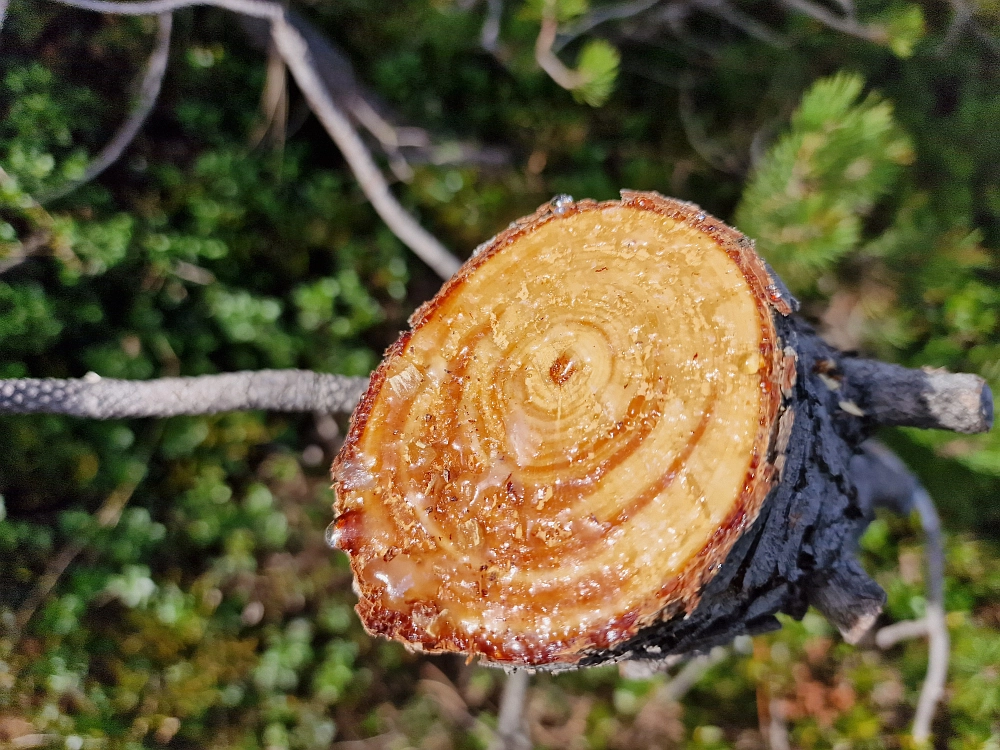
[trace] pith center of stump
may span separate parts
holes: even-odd
[[[575,364],[565,352],[554,361],[549,369],[549,376],[556,385],[561,387],[568,381],[577,370],[577,368]]]

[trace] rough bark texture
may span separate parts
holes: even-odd
[[[0,413],[55,413],[94,419],[161,417],[257,409],[279,411],[313,411],[335,413],[353,410],[369,379],[317,373],[299,370],[264,370],[255,372],[241,372],[210,376],[167,378],[145,381],[106,379],[95,376],[79,379],[13,379],[0,381]]]

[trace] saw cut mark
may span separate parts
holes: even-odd
[[[413,328],[390,349],[352,421],[351,431],[334,468],[338,516],[333,540],[350,555],[360,595],[358,610],[368,631],[400,639],[415,649],[480,654],[495,662],[530,665],[577,663],[586,653],[621,643],[669,610],[690,610],[737,537],[754,518],[774,476],[766,457],[781,395],[773,380],[779,354],[763,274],[740,236],[690,206],[647,194],[631,194],[626,202],[562,204],[560,214],[544,209],[492,241],[412,319]]]

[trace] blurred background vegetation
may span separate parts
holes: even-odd
[[[805,303],[806,313],[833,343],[898,362],[976,372],[1000,387],[1000,6],[991,0],[835,0],[637,0],[616,4],[582,0],[305,0],[295,8],[330,43],[341,78],[415,146],[389,149],[371,140],[402,204],[459,256],[556,193],[608,200],[622,187],[651,189],[696,202],[749,234]],[[87,748],[486,748],[492,735],[503,675],[454,658],[422,658],[364,634],[355,616],[346,561],[323,543],[332,500],[327,470],[346,424],[326,417],[250,414],[101,423],[45,416],[3,417],[0,435],[0,746]],[[37,0],[12,0],[0,41],[0,376],[147,377],[291,366],[364,375],[440,281],[385,228],[256,28],[219,9],[178,11],[162,91],[147,123],[120,159],[96,180],[69,190],[131,109],[156,30],[155,18],[110,18]],[[714,665],[678,703],[668,676],[629,681],[613,667],[534,679],[526,712],[534,743],[547,748],[768,748],[771,710],[783,712],[792,748],[904,748],[926,662],[926,643],[847,647],[818,614],[777,632],[715,653]],[[946,603],[953,644],[947,698],[934,723],[938,748],[1000,748],[1000,432],[978,438],[897,429],[883,435],[930,488],[948,528]],[[864,561],[890,595],[883,624],[921,616],[924,605],[919,522],[885,515],[863,539]]]

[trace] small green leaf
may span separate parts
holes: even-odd
[[[862,221],[878,200],[890,192],[897,181],[902,167],[914,159],[911,141],[894,120],[891,104],[874,95],[863,97],[864,81],[857,75],[841,74],[816,82],[806,94],[792,119],[790,132],[780,138],[752,176],[736,214],[737,224],[759,243],[760,250],[796,292],[808,294],[819,277],[840,259],[858,248],[862,238]]]
[[[904,59],[911,56],[916,45],[925,35],[925,23],[921,7],[914,4],[910,4],[891,7],[877,22],[885,28],[887,36],[887,44],[896,56]]]
[[[566,23],[586,13],[589,9],[589,0],[528,0],[520,14],[525,18],[536,21],[554,15],[558,23]]]
[[[575,98],[594,107],[603,105],[613,91],[620,62],[620,55],[616,48],[604,40],[595,39],[588,42],[581,52],[578,62],[578,72],[585,80],[573,92]]]

